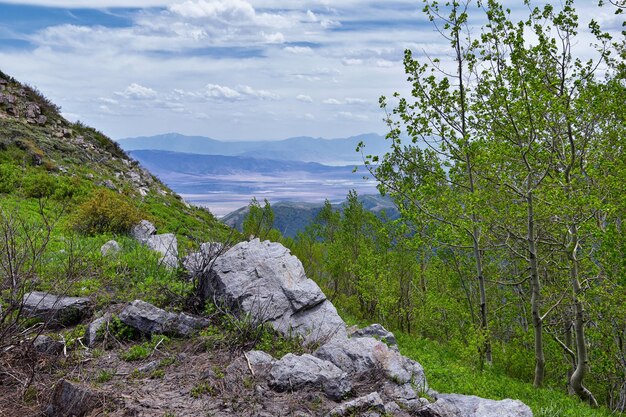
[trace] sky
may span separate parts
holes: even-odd
[[[422,12],[422,2],[418,0],[39,0],[14,1],[0,0],[0,70],[37,88],[61,107],[65,117],[91,125],[115,139],[173,132],[230,140],[281,139],[294,136],[345,137],[368,132],[385,133],[384,112],[378,107],[378,97],[398,91],[406,96],[410,93],[402,63],[404,49],[411,49],[417,56],[446,57],[449,48]],[[605,27],[619,28],[621,21],[608,10],[595,9],[596,0],[585,0],[575,3],[582,17],[593,16]],[[514,14],[524,15],[522,0],[509,0]]]

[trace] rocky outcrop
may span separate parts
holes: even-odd
[[[178,268],[178,245],[176,236],[170,233],[164,234],[156,234],[157,229],[155,227],[152,223],[146,220],[142,220],[140,223],[132,227],[131,232],[131,236],[140,243],[146,245],[152,250],[160,253],[161,257],[158,263],[172,269]]]
[[[159,234],[150,236],[147,240],[146,244],[150,249],[160,253],[162,255],[160,259],[160,264],[173,269],[178,268],[178,248],[177,239],[174,234],[169,233],[167,234]]]
[[[435,402],[426,406],[425,409],[431,411],[435,416],[450,417],[532,417],[533,415],[529,407],[517,400],[506,399],[499,401],[481,398],[474,396],[455,394],[438,394]]]
[[[274,363],[270,372],[269,385],[278,391],[295,390],[306,388],[317,388],[322,390],[329,398],[338,400],[346,396],[351,390],[351,384],[347,374],[331,363],[308,354],[298,356],[290,353]]]
[[[207,319],[196,317],[183,313],[174,313],[168,312],[144,301],[139,300],[135,300],[123,309],[118,317],[123,323],[136,329],[143,334],[163,334],[186,337],[191,335],[200,329],[207,326],[209,322]]]
[[[147,242],[148,238],[156,233],[156,227],[150,222],[146,220],[142,220],[139,224],[135,225],[131,230],[131,235],[133,238],[141,243]]]
[[[39,318],[45,322],[48,327],[62,327],[76,324],[82,320],[90,311],[91,304],[89,298],[58,296],[43,292],[36,292],[26,293],[23,297],[23,310],[26,315],[32,317]]]
[[[218,242],[206,242],[201,244],[199,251],[191,253],[183,259],[183,266],[189,274],[191,278],[198,278],[205,273],[207,273],[218,256],[224,252],[224,245]]]
[[[296,335],[301,336],[308,343],[319,343],[336,337],[347,338],[345,324],[333,306],[314,282],[306,277],[302,264],[296,257],[291,255],[288,249],[277,243],[263,242],[256,239],[249,242],[241,242],[216,259],[211,270],[200,282],[200,292],[203,297],[223,303],[232,309],[250,315],[259,323],[264,322],[271,324],[276,330],[287,336]]]

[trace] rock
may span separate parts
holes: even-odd
[[[109,240],[109,241],[102,245],[100,249],[102,256],[103,256],[113,255],[118,253],[122,250],[121,249],[120,245],[114,240]]]
[[[142,243],[147,242],[148,238],[156,233],[156,229],[154,225],[150,222],[146,220],[142,220],[140,223],[132,227],[131,232],[131,236],[136,240]]]
[[[146,243],[149,248],[160,253],[161,253],[160,264],[164,265],[169,268],[178,268],[178,249],[176,235],[169,233],[167,234],[162,234],[149,236]]]
[[[103,407],[106,401],[105,395],[90,388],[80,385],[72,383],[66,380],[62,380],[57,384],[52,397],[50,405],[46,411],[47,416],[62,417],[81,417],[86,415],[99,408]]]
[[[391,416],[398,414],[402,411],[400,407],[397,403],[392,401],[393,402],[386,403],[384,406],[384,413]]]
[[[117,191],[117,188],[116,188],[114,183],[109,179],[107,179],[102,182],[102,186],[103,186],[113,191]]]
[[[238,358],[229,365],[226,370],[227,373],[235,371],[238,369],[245,369],[246,373],[250,374],[250,367],[256,376],[262,376],[267,374],[275,360],[273,357],[265,352],[256,350],[252,350],[247,352]]]
[[[269,386],[278,391],[297,390],[305,388],[321,388],[329,398],[337,400],[342,398],[351,391],[351,385],[346,373],[331,363],[308,354],[304,354],[299,356],[289,353],[279,360],[274,363],[270,371]]]
[[[382,412],[382,413],[386,412],[383,402],[378,392],[374,392],[367,395],[344,403],[330,411],[326,416],[329,417],[351,416],[356,414],[355,413],[367,411]]]
[[[61,341],[57,341],[48,336],[44,335],[38,335],[33,341],[33,346],[38,352],[51,355],[57,355],[63,352],[64,345]]]
[[[165,311],[153,305],[140,300],[135,300],[125,307],[119,315],[119,319],[127,325],[133,327],[142,333],[149,334],[164,334],[187,337],[191,335],[201,328],[206,327],[209,323],[207,319],[191,316],[184,313],[177,314]]]
[[[26,104],[26,110],[25,117],[29,119],[36,119],[41,113],[40,107],[35,103],[30,102]]]
[[[507,399],[499,401],[481,398],[474,396],[455,394],[438,394],[436,402],[426,405],[423,409],[428,410],[438,416],[451,417],[532,417],[533,415],[529,407],[518,400]]]
[[[84,339],[85,341],[85,345],[90,348],[94,347],[98,341],[102,340],[103,335],[101,329],[106,326],[110,320],[112,316],[110,313],[105,313],[103,316],[95,320],[90,323],[85,331]]]
[[[45,115],[41,115],[37,117],[36,122],[37,124],[41,125],[45,125],[47,121],[47,117]]]
[[[241,242],[216,259],[210,272],[200,282],[200,294],[206,299],[217,299],[232,309],[249,315],[257,322],[268,322],[277,330],[287,336],[301,335],[307,343],[322,343],[330,339],[347,337],[344,323],[337,313],[335,307],[330,303],[317,285],[306,276],[301,262],[279,243],[263,242],[256,239],[249,242]]]
[[[391,382],[394,389],[385,391],[395,400],[405,400],[409,398],[417,398],[419,393],[414,390],[427,390],[427,385],[423,368],[419,363],[403,356],[398,352],[389,348],[383,343],[375,339],[367,337],[340,340],[335,339],[319,348],[314,354],[317,357],[330,361],[350,375],[359,374],[370,374],[375,375],[379,372]]]
[[[81,297],[72,297],[58,296],[43,292],[31,292],[25,294],[23,298],[23,309],[25,314],[32,317],[40,318],[50,326],[54,327],[58,325],[62,327],[72,325],[77,323],[90,312],[90,299]]]
[[[192,278],[198,277],[210,267],[212,262],[224,251],[224,245],[218,242],[207,242],[201,244],[200,251],[192,253],[185,257],[183,261],[183,266],[189,273]]]
[[[137,371],[141,373],[149,373],[155,370],[159,367],[160,363],[160,361],[152,361],[148,363],[137,368]]]
[[[354,337],[372,337],[382,341],[389,346],[396,346],[397,342],[394,334],[386,329],[380,324],[373,324],[366,327],[355,331],[349,336]]]

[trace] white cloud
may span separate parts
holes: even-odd
[[[277,100],[281,97],[279,95],[265,90],[256,90],[249,86],[245,85],[240,85],[235,89],[241,93],[251,97],[267,100]]]
[[[334,105],[338,105],[342,104],[342,102],[334,98],[331,98],[323,100],[323,103],[326,104]]]
[[[61,8],[91,8],[96,9],[121,7],[126,8],[164,7],[176,2],[176,0],[100,0],[96,1],[74,0],[3,0],[2,3],[39,6]]]
[[[369,119],[366,115],[359,114],[355,114],[351,112],[339,112],[338,115],[342,118],[350,120],[365,121]]]
[[[153,99],[157,97],[157,92],[149,87],[145,87],[141,85],[136,83],[131,83],[125,90],[121,92],[116,92],[115,94],[122,97],[129,99],[136,100],[148,100]]]
[[[288,47],[282,48],[287,52],[297,55],[306,55],[313,54],[313,52],[312,48],[308,47],[296,46],[290,46]]]
[[[285,42],[285,38],[283,34],[280,32],[275,32],[277,33],[272,33],[268,34],[262,33],[263,36],[268,43],[276,43],[280,44]]]
[[[341,22],[334,20],[328,19],[324,19],[326,20],[322,20],[320,24],[323,28],[327,29],[340,27],[341,26]]]
[[[342,59],[342,64],[346,66],[356,66],[364,64],[362,59],[347,58],[343,58],[345,59]]]
[[[255,11],[251,4],[242,0],[214,0],[210,1],[204,0],[189,0],[182,3],[175,4],[169,7],[171,11],[185,18],[213,18],[225,21],[249,21],[254,19],[255,15]]]
[[[367,103],[367,100],[359,98],[346,98],[345,100],[346,104],[362,104]]]
[[[302,102],[313,102],[313,98],[308,95],[301,94],[297,96],[296,99]]]
[[[318,19],[314,12],[313,12],[309,9],[308,8],[306,15],[307,17],[309,22],[313,22],[314,23],[318,21]]]
[[[382,59],[376,61],[376,66],[382,68],[390,68],[394,66],[395,65],[394,62],[387,60]]]
[[[207,97],[219,99],[234,100],[238,99],[242,96],[239,92],[226,86],[224,86],[213,84],[206,84],[205,95]]]

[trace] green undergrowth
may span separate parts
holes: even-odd
[[[472,395],[499,400],[506,398],[519,399],[529,406],[533,411],[535,417],[601,417],[613,415],[606,408],[594,409],[581,402],[577,399],[555,389],[549,388],[535,389],[531,383],[520,381],[504,374],[497,366],[481,371],[471,364],[464,363],[454,349],[436,342],[416,336],[395,332],[401,352],[405,355],[418,361],[424,368],[429,386],[437,391]]]

